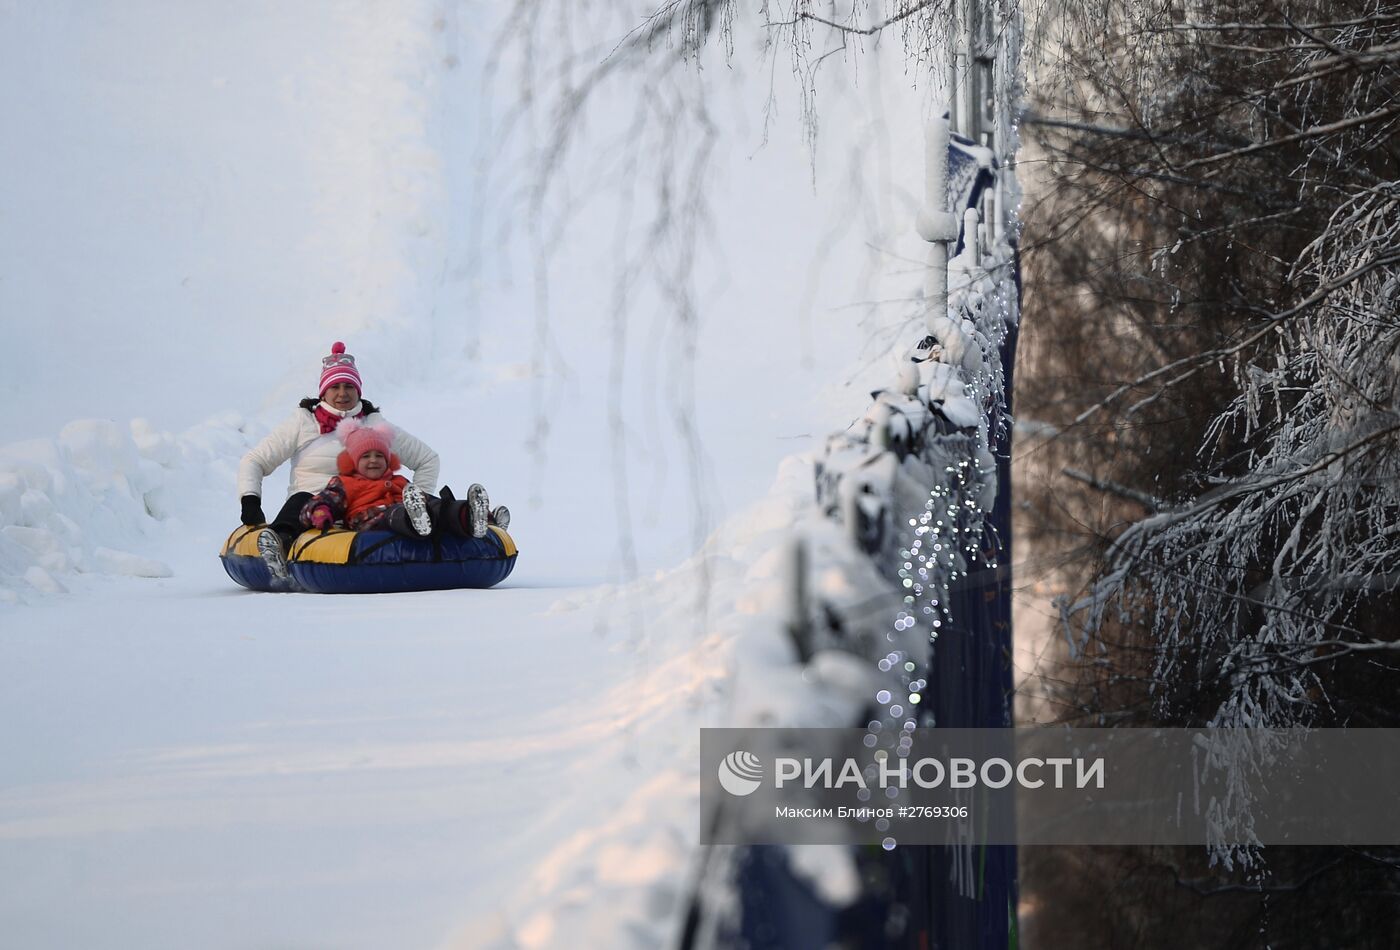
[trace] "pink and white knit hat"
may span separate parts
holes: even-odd
[[[346,352],[345,343],[337,341],[333,344],[330,355],[322,359],[323,368],[320,379],[319,395],[323,395],[328,388],[338,383],[347,382],[353,384],[358,392],[363,392],[361,378],[356,367],[354,357]]]
[[[390,450],[395,433],[393,428],[386,423],[380,423],[372,426],[366,425],[360,419],[348,418],[340,423],[335,432],[346,448],[337,458],[338,469],[342,475],[353,474],[360,458],[366,451],[377,450],[386,456],[390,473],[396,472],[402,463],[398,456]]]

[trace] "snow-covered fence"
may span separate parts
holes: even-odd
[[[936,208],[921,215],[919,229],[931,246],[924,298],[928,312],[926,333],[913,344],[887,386],[874,392],[868,412],[846,429],[829,437],[816,470],[818,500],[828,516],[841,522],[860,547],[882,564],[912,563],[894,573],[916,599],[968,572],[977,558],[987,512],[991,511],[1000,482],[994,453],[1008,432],[1009,418],[1003,350],[1017,321],[1015,250],[1004,240],[1005,228],[992,228],[999,236],[984,247],[978,207],[997,186],[997,164],[990,151],[956,140],[940,149],[957,174],[947,176],[947,203],[964,214]],[[952,547],[923,542],[923,536],[958,535]],[[951,504],[959,512],[946,523],[942,515]],[[900,555],[913,546],[923,551],[920,556]],[[940,121],[929,138],[939,140]],[[936,166],[930,178],[942,178]]]
[[[929,208],[920,216],[919,231],[932,246],[924,291],[926,322],[905,345],[903,357],[862,417],[829,438],[814,465],[817,511],[800,523],[783,556],[783,623],[795,660],[812,690],[829,692],[797,721],[747,721],[735,724],[863,727],[878,719],[885,742],[918,725],[993,726],[1010,725],[1011,654],[1007,574],[999,565],[1009,554],[1010,367],[1019,312],[1017,258],[1006,221],[983,222],[981,210],[1002,214],[1006,174],[993,151],[947,135],[947,122],[936,122],[930,137]],[[902,856],[824,848],[820,862],[789,848],[745,848],[703,866],[682,942],[685,947],[723,946],[728,938],[760,940],[765,925],[821,943],[839,937],[845,920],[882,928],[897,916],[905,934],[930,934],[936,946],[1004,945],[1014,912],[1015,849],[917,848]],[[863,881],[868,871],[892,883],[884,892],[834,888],[833,881]],[[718,925],[702,904],[726,907]],[[835,709],[845,709],[846,721],[831,720]]]
[[[888,749],[917,726],[1005,726],[1011,724],[1010,535],[1009,473],[1011,372],[1019,311],[1014,176],[1008,165],[1016,146],[1013,118],[1019,30],[992,30],[993,17],[979,0],[954,0],[945,78],[950,113],[931,122],[926,140],[926,200],[915,227],[929,247],[922,298],[924,326],[911,326],[887,383],[872,393],[867,412],[827,440],[814,465],[816,508],[798,522],[784,560],[783,628],[811,695],[807,708],[779,721],[754,721],[738,711],[734,725],[842,726],[869,729],[876,743]],[[1016,850],[963,846],[888,850],[755,847],[704,856],[680,941],[683,948],[767,944],[780,932],[790,945],[826,945],[883,933],[887,945],[1005,946],[1015,940]],[[736,657],[739,680],[756,680],[757,652]],[[705,822],[723,823],[723,806]],[[775,654],[768,649],[761,656],[771,668]],[[838,707],[848,718],[831,722]]]

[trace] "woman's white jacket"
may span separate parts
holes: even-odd
[[[243,457],[239,466],[237,484],[239,498],[251,494],[261,497],[262,480],[289,459],[292,465],[287,495],[299,492],[317,492],[325,487],[330,478],[338,474],[337,457],[344,447],[335,433],[322,434],[312,410],[299,408]],[[392,450],[413,474],[413,482],[426,493],[435,495],[440,473],[439,455],[423,442],[400,428],[395,427]],[[362,420],[369,426],[386,421],[375,411]],[[359,404],[341,415],[350,416],[360,411]]]

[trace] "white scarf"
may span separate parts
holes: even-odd
[[[362,402],[357,401],[354,406],[346,410],[339,410],[329,404],[322,399],[318,405],[329,413],[345,418],[358,415],[362,410]]]

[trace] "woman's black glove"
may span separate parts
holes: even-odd
[[[241,516],[241,523],[248,526],[262,525],[266,523],[266,519],[260,504],[260,496],[252,495],[244,495],[241,500],[242,511]]]

